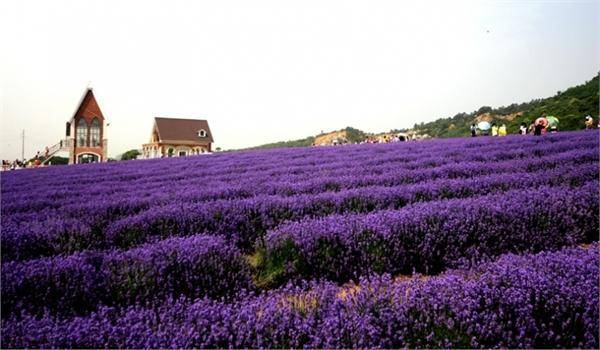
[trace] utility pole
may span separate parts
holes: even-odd
[[[25,131],[23,128],[21,137],[22,139],[22,143],[21,156],[21,160],[23,160],[23,162],[25,158],[24,157],[24,152],[25,136]]]

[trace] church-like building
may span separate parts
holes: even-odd
[[[52,157],[60,153],[68,153],[69,160],[68,163],[72,164],[96,162],[107,162],[107,142],[105,130],[105,118],[96,100],[93,92],[91,88],[87,88],[84,92],[80,101],[73,115],[66,125],[65,137],[58,143],[50,147],[47,147],[44,153],[44,163],[51,161]]]
[[[156,117],[154,122],[149,143],[142,145],[142,158],[151,158],[174,157],[211,153],[212,149],[213,138],[207,121],[198,119],[168,118],[160,118]]]
[[[70,158],[69,163],[105,162],[107,159],[107,141],[104,137],[105,119],[91,88],[88,88],[84,94],[75,113],[71,119],[67,124],[66,133],[67,140],[71,142],[70,149]]]

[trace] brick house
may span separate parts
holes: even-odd
[[[207,121],[198,119],[166,118],[160,118],[156,117],[154,122],[149,143],[142,145],[142,158],[151,158],[174,157],[211,153],[212,149],[213,138]]]
[[[94,162],[107,162],[107,142],[105,128],[106,124],[104,116],[95,98],[92,88],[86,88],[71,119],[66,124],[65,137],[56,144],[50,147],[47,147],[44,153],[44,163],[51,161],[52,157],[60,153],[68,152],[69,156],[69,164],[87,163]]]
[[[105,118],[96,100],[92,88],[87,88],[84,92],[78,105],[72,117],[66,124],[65,138],[58,143],[46,149],[44,162],[50,161],[52,157],[60,152],[68,152],[69,156],[69,164],[87,163],[94,162],[103,162],[107,161],[107,139],[105,139]]]

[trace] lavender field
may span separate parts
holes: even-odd
[[[600,266],[599,224],[600,216],[600,136],[596,130],[531,136],[486,137],[332,147],[233,152],[203,156],[49,168],[4,172],[1,179],[1,348],[90,348],[449,348],[599,348]]]

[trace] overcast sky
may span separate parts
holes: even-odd
[[[215,138],[215,145],[226,149],[246,147],[281,140],[300,138],[350,125],[372,133],[472,111],[483,105],[499,106],[547,96],[590,79],[600,70],[599,1],[525,2],[321,1],[38,1],[0,1],[0,158],[15,159],[20,153],[20,131],[25,128],[27,157],[58,141],[64,134],[64,123],[70,119],[86,86],[90,83],[108,123],[109,155],[114,156],[149,141],[153,116],[207,118]]]

